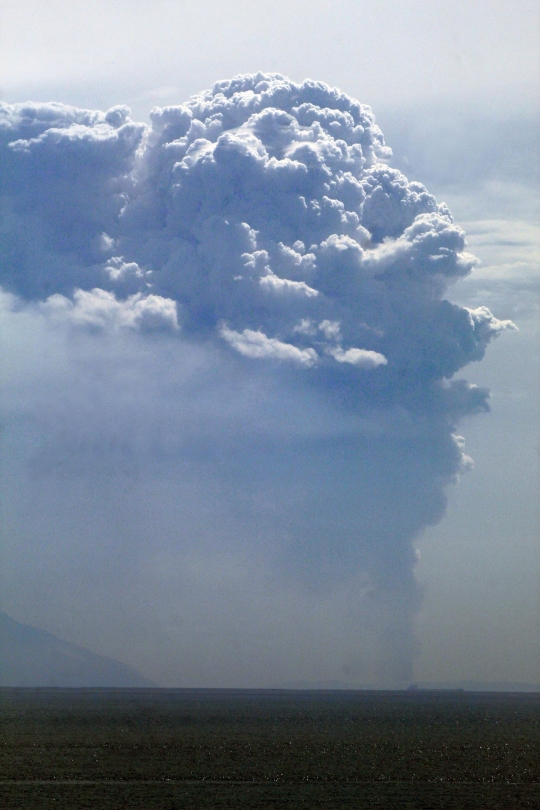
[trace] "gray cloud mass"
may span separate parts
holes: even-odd
[[[25,367],[8,366],[4,413],[17,461],[13,477],[31,491],[44,526],[41,543],[72,545],[60,555],[81,580],[80,609],[97,611],[91,595],[105,603],[114,578],[117,600],[132,612],[141,637],[152,613],[172,660],[147,674],[178,685],[266,685],[263,678],[336,677],[352,670],[358,681],[388,685],[408,682],[415,652],[412,623],[422,597],[414,580],[414,538],[443,516],[446,486],[471,464],[455,431],[460,417],[488,409],[488,392],[454,376],[466,364],[482,359],[489,340],[514,324],[497,318],[483,305],[471,310],[445,300],[447,286],[468,275],[477,263],[445,204],[389,165],[391,155],[370,108],[319,82],[294,83],[278,74],[255,74],[222,81],[182,105],[152,110],[150,125],[131,122],[125,106],[98,113],[57,104],[0,104],[3,318]],[[20,536],[10,558],[15,577],[35,539],[37,515],[23,517],[21,504],[13,507]],[[67,516],[82,480],[88,482],[77,528]],[[119,640],[126,628],[114,630],[100,652],[114,654]],[[101,547],[88,523],[93,512],[96,522],[111,540]],[[52,599],[50,625],[63,609],[62,593]],[[103,505],[104,490],[117,501],[114,519]],[[340,599],[348,619],[339,630],[334,626]],[[300,638],[318,638],[308,652]],[[38,360],[47,345],[47,368]],[[146,506],[135,528],[133,514]]]

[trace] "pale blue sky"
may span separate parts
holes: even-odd
[[[349,94],[376,104],[492,94],[502,92],[528,100],[534,97],[538,66],[538,10],[533,0],[489,0],[479,5],[460,0],[450,4],[437,0],[382,0],[373,4],[359,0],[317,0],[283,3],[237,0],[224,4],[213,0],[99,1],[89,3],[52,0],[45,4],[32,0],[21,3],[2,0],[2,88],[8,100],[32,87],[38,93],[52,89],[72,93],[74,98],[96,99],[96,105],[129,100],[137,115],[147,110],[149,101],[180,101],[219,78],[256,70],[281,72],[296,80],[323,74],[326,82],[346,89]]]

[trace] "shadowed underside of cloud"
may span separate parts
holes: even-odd
[[[194,484],[200,509],[183,513],[194,538],[207,519],[204,493],[213,490],[214,527],[204,535],[239,555],[239,543],[267,549],[263,567],[283,575],[330,583],[362,571],[366,622],[380,646],[378,681],[390,683],[409,679],[413,652],[411,621],[420,599],[413,578],[413,540],[424,527],[441,519],[445,488],[469,463],[455,430],[460,416],[487,409],[488,392],[453,376],[470,361],[481,360],[489,340],[513,324],[496,319],[483,305],[471,311],[443,298],[448,285],[470,273],[476,262],[445,205],[388,165],[390,155],[370,108],[319,82],[294,83],[277,74],[255,74],[221,82],[180,106],[152,110],[150,126],[131,122],[124,106],[101,113],[54,104],[0,105],[0,128],[3,226],[0,234],[1,276],[10,325],[22,319],[47,340],[71,339],[71,365],[61,384],[50,380],[32,395],[31,373],[13,383],[7,411],[24,411],[45,434],[65,397],[75,402],[91,389],[93,406],[81,400],[33,460],[52,454],[65,460],[76,436],[90,435],[91,454],[78,453],[78,475],[93,475],[110,451],[112,433],[150,479],[163,464],[179,493],[185,476]],[[109,365],[115,353],[114,380]]]

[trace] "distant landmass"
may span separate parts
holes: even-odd
[[[540,683],[536,683],[501,681],[494,681],[464,680],[462,681],[436,682],[420,682],[415,685],[418,689],[425,690],[450,690],[461,689],[465,691],[480,692],[540,692]]]
[[[72,643],[61,640],[52,634],[36,627],[19,623],[5,613],[0,612],[0,686],[25,687],[124,687],[156,687],[155,683],[144,677],[136,670],[116,660],[97,655],[84,648]]]
[[[515,682],[464,680],[462,681],[428,682],[420,682],[406,685],[397,686],[393,689],[405,689],[409,691],[431,691],[435,690],[446,691],[497,692],[540,692],[540,683]],[[336,680],[326,681],[300,681],[288,682],[277,685],[273,688],[305,690],[379,690],[382,687],[372,684],[364,684],[352,683]]]

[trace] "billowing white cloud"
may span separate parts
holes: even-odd
[[[123,297],[140,293],[178,301],[186,334],[214,331],[217,338],[222,320],[239,333],[259,331],[271,340],[296,347],[298,357],[323,355],[326,363],[351,364],[360,370],[378,366],[366,359],[384,355],[386,394],[392,396],[393,381],[413,365],[417,377],[448,376],[483,352],[486,336],[459,309],[439,308],[447,284],[469,273],[477,261],[465,251],[464,232],[452,222],[450,212],[422,187],[383,163],[391,156],[369,108],[319,82],[296,84],[276,74],[254,74],[222,82],[183,105],[153,110],[150,127],[130,122],[127,107],[116,107],[104,114],[57,105],[2,105],[1,118],[7,172],[2,194],[7,215],[3,239],[5,261],[2,279],[7,289],[24,297],[43,298],[53,293],[72,294],[73,289],[103,289]],[[319,336],[298,329],[299,322],[340,323],[340,342],[355,348],[352,354],[337,347],[321,351]],[[26,235],[31,221],[32,240]]]
[[[262,359],[273,359],[292,362],[302,366],[311,367],[317,362],[317,353],[312,349],[299,350],[295,345],[282,342],[274,338],[268,338],[263,332],[246,329],[239,333],[223,325],[220,330],[221,336],[235,349],[241,354],[247,357]]]
[[[247,547],[263,549],[271,584],[276,558],[282,572],[321,583],[360,577],[374,599],[364,631],[378,637],[377,677],[389,684],[409,678],[414,647],[411,626],[420,598],[414,579],[414,537],[444,514],[445,488],[469,464],[456,429],[459,418],[488,408],[488,391],[454,377],[461,368],[482,357],[490,340],[513,325],[482,306],[470,311],[445,299],[447,287],[470,273],[477,264],[446,205],[387,164],[391,156],[370,108],[324,84],[308,80],[297,84],[278,74],[257,73],[219,82],[182,105],[153,109],[149,126],[132,122],[125,106],[101,113],[55,104],[0,105],[1,204],[4,217],[0,237],[0,282],[11,295],[10,329],[30,318],[45,341],[78,333],[68,344],[76,357],[47,401],[41,379],[31,407],[30,382],[21,398],[31,423],[47,437],[32,463],[39,471],[88,467],[97,478],[112,467],[144,469],[146,485],[168,504],[157,520],[158,534],[181,524],[181,548],[200,541],[229,549],[240,561]],[[131,528],[138,500],[127,498],[124,519]]]
[[[124,327],[139,329],[145,331],[156,329],[178,329],[176,302],[153,294],[144,296],[139,292],[124,300],[118,300],[112,292],[97,288],[89,291],[75,290],[72,300],[60,294],[54,294],[40,305],[40,310],[53,320],[67,322],[75,326],[103,329],[114,329]]]
[[[279,278],[271,271],[266,275],[260,278],[260,285],[267,290],[279,294],[293,294],[305,296],[309,298],[318,295],[318,291],[310,287],[305,282]]]
[[[331,339],[338,340],[341,338],[340,323],[339,321],[335,321],[323,320],[319,325],[319,330],[323,332],[326,338],[330,340]]]
[[[347,363],[364,368],[375,368],[381,365],[386,365],[388,361],[383,355],[377,352],[355,348],[351,348],[344,350],[340,347],[335,347],[327,350],[339,363]]]

